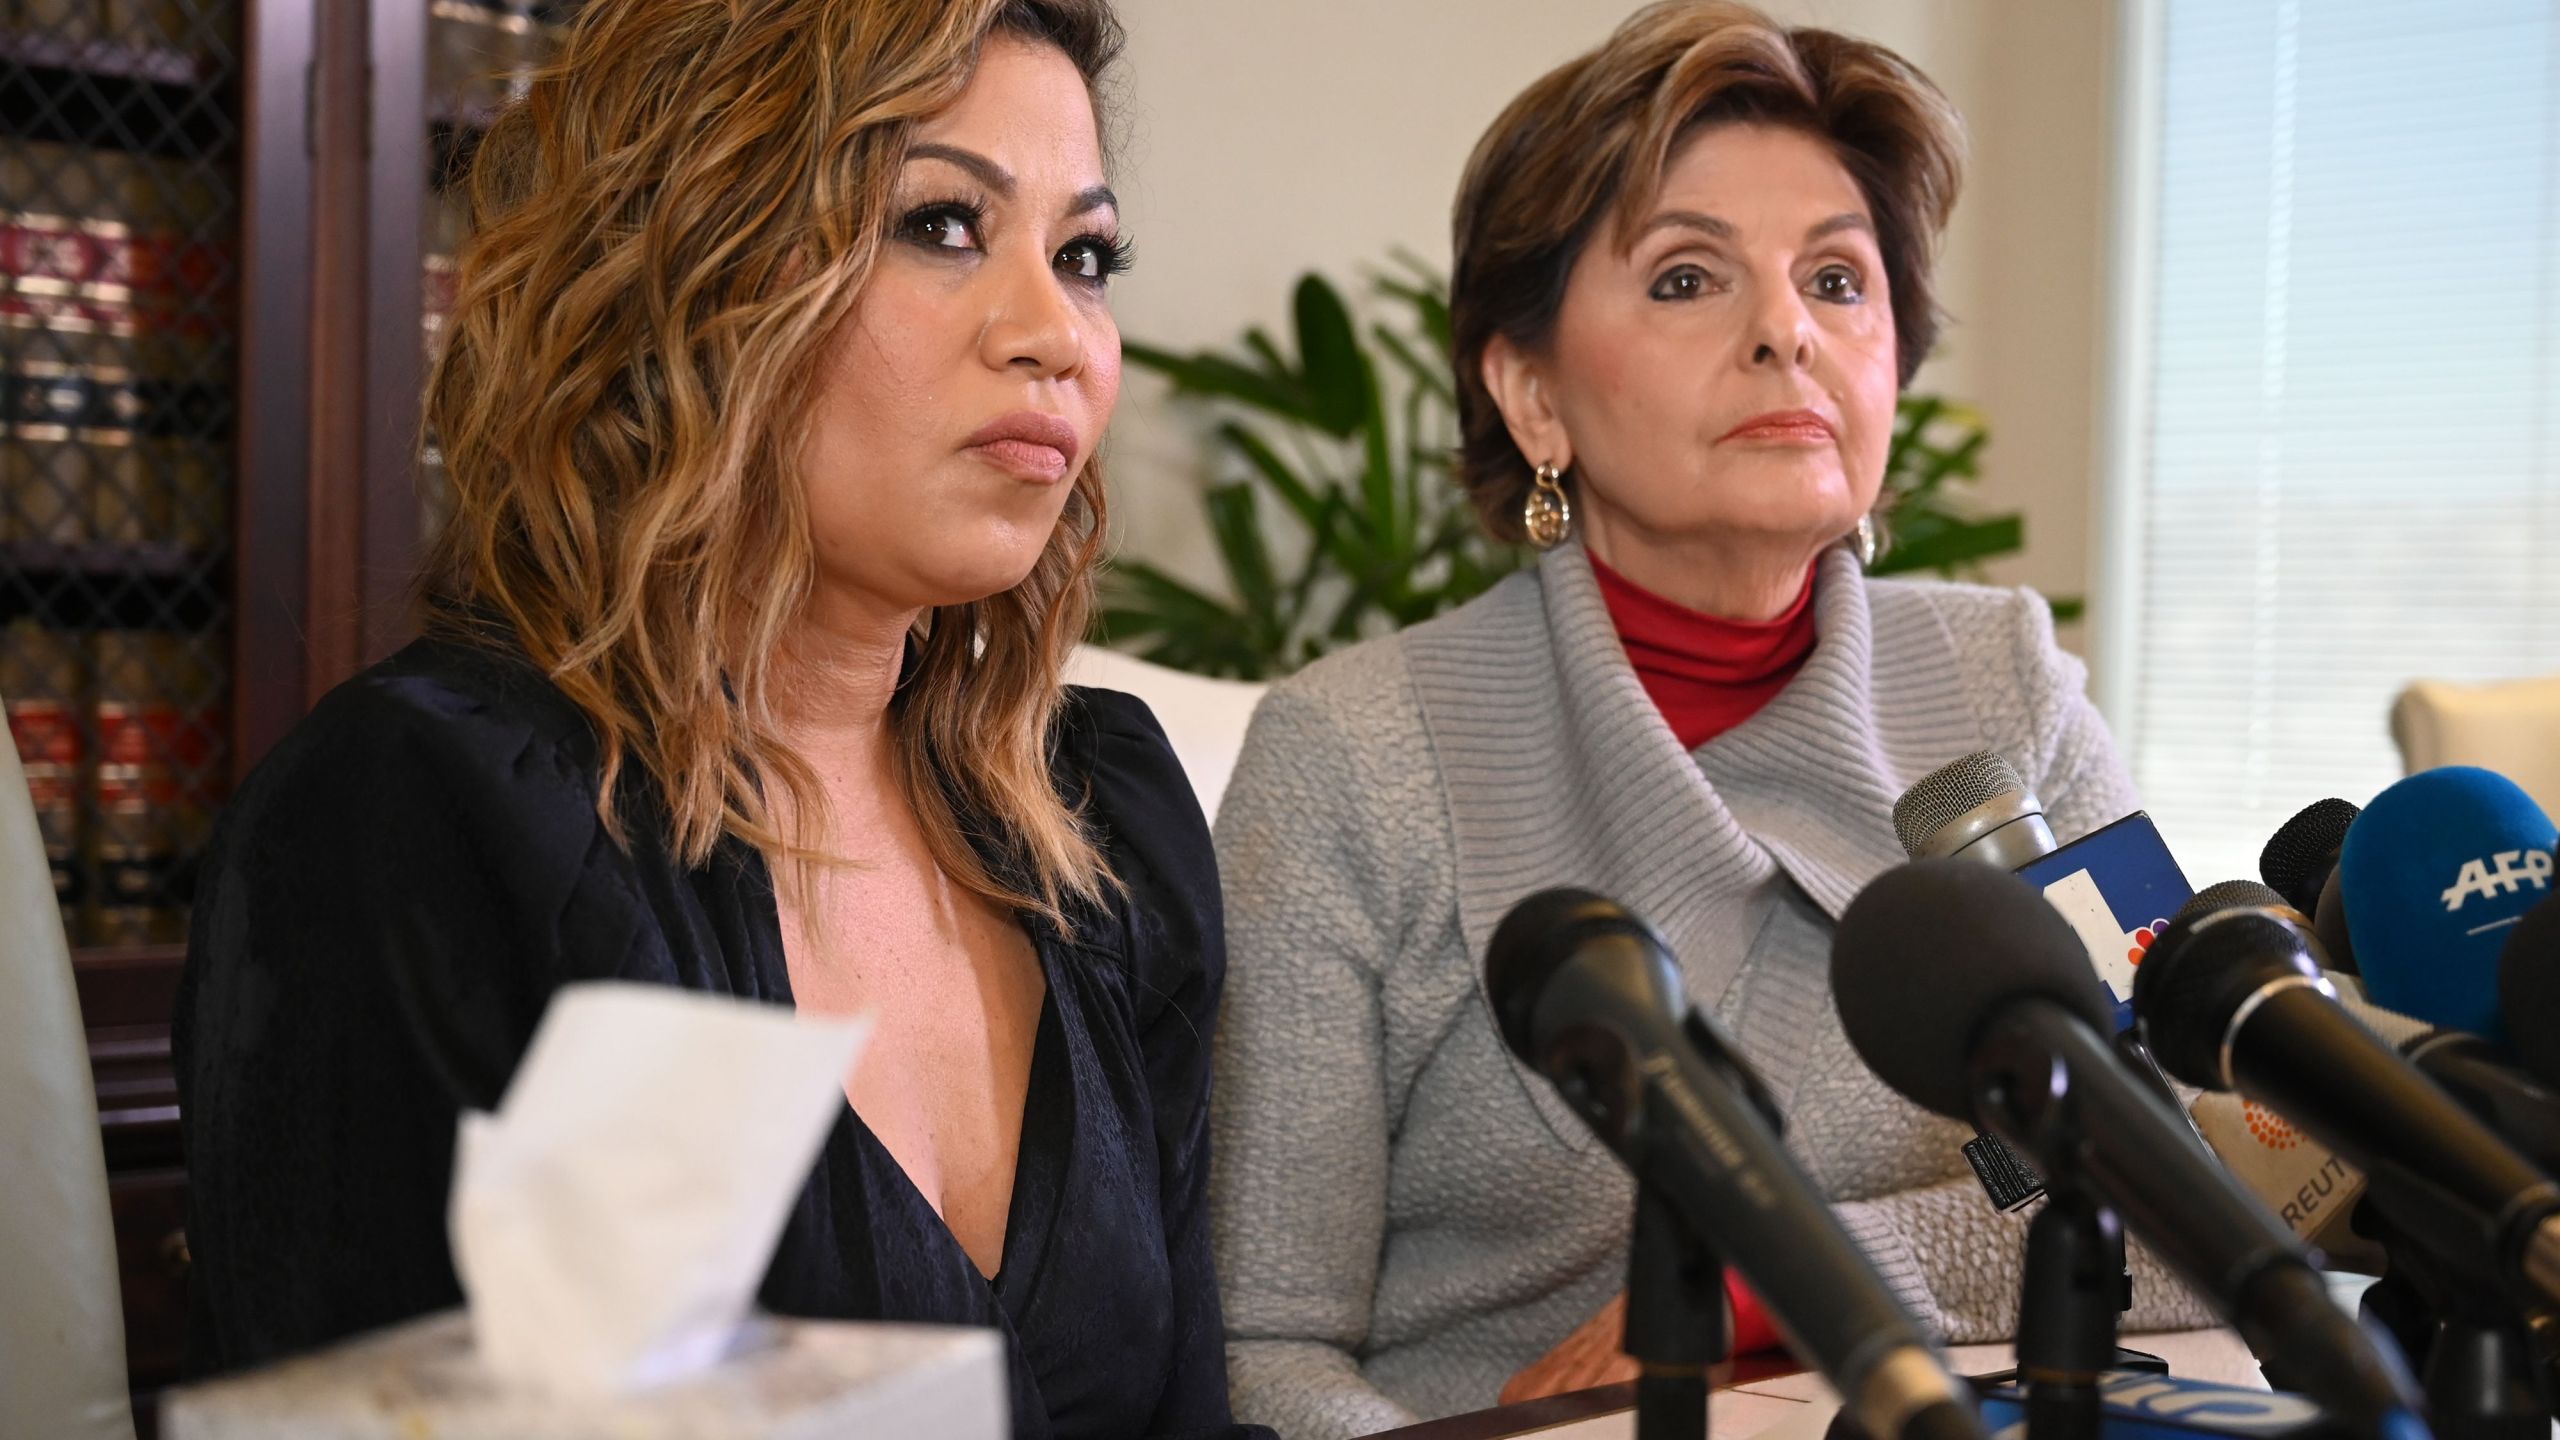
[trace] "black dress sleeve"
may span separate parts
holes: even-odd
[[[202,1374],[250,1365],[461,1302],[445,1222],[458,1111],[494,1106],[553,990],[574,971],[610,974],[631,939],[632,912],[589,884],[604,844],[581,729],[466,665],[400,669],[395,661],[336,690],[261,765],[227,809],[202,873],[175,1033],[191,1188],[190,1241],[194,1262],[190,1368]]]
[[[1208,1129],[1211,1047],[1225,968],[1222,904],[1210,833],[1190,784],[1156,719],[1141,700],[1117,692],[1090,690],[1077,692],[1094,732],[1091,790],[1111,864],[1126,888],[1124,915],[1139,1038],[1155,1133],[1162,1222],[1173,1285],[1173,1360],[1147,1435],[1268,1437],[1269,1429],[1233,1424],[1227,1383],[1223,1321],[1208,1230],[1207,1181],[1211,1161]]]

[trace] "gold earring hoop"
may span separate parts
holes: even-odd
[[[1879,531],[1871,515],[1862,513],[1857,522],[1854,534],[1855,549],[1863,567],[1872,568],[1878,559],[1881,547]]]
[[[1532,489],[1525,498],[1522,512],[1523,528],[1529,541],[1541,550],[1551,549],[1563,541],[1570,532],[1573,517],[1570,499],[1559,483],[1562,472],[1551,463],[1541,463],[1536,468]]]

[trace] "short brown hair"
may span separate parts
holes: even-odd
[[[1458,478],[1492,536],[1516,543],[1533,462],[1518,450],[1482,375],[1483,356],[1496,335],[1536,350],[1551,338],[1570,274],[1604,216],[1624,235],[1641,222],[1682,142],[1704,126],[1739,121],[1793,127],[1828,143],[1859,187],[1874,219],[1891,294],[1901,382],[1907,384],[1935,342],[1940,322],[1930,280],[1934,252],[1959,188],[1964,146],[1960,119],[1942,93],[1913,66],[1880,45],[1817,29],[1782,27],[1754,8],[1724,0],[1664,0],[1633,15],[1600,47],[1550,72],[1517,97],[1480,140],[1466,167],[1454,213],[1452,329],[1461,437]]]
[[[434,629],[519,646],[587,716],[602,752],[598,816],[618,841],[645,818],[686,865],[702,865],[725,834],[813,876],[823,800],[811,765],[784,740],[776,711],[789,680],[775,656],[815,586],[814,542],[794,464],[829,339],[855,306],[890,227],[893,190],[915,126],[958,100],[993,35],[1056,45],[1093,87],[1122,45],[1108,0],[613,0],[583,6],[554,61],[492,125],[469,174],[470,241],[425,416],[441,442],[454,502],[428,564],[424,609]],[[1036,910],[1063,924],[1069,897],[1097,897],[1111,882],[1101,851],[1054,787],[1048,762],[1065,658],[1084,633],[1105,517],[1101,463],[1088,460],[1031,575],[1008,592],[924,616],[890,714],[902,788],[936,861],[959,885],[1007,909]],[[654,782],[664,805],[627,814],[616,780],[635,769]],[[1014,850],[1002,870],[983,861],[970,836],[992,830]],[[791,799],[791,833],[776,822],[777,787]]]

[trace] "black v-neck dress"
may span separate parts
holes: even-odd
[[[630,848],[618,847],[597,821],[598,753],[585,718],[521,656],[433,639],[412,645],[331,693],[256,770],[226,810],[202,875],[175,1035],[190,1166],[194,1368],[206,1374],[267,1360],[462,1302],[447,1243],[446,1211],[458,1111],[494,1107],[553,990],[573,980],[614,977],[789,1004],[790,994],[770,876],[753,848],[725,841],[707,866],[689,870],[667,855],[662,810],[643,781],[627,785]],[[1208,1048],[1225,961],[1216,874],[1200,810],[1152,714],[1127,695],[1076,689],[1065,706],[1052,769],[1061,792],[1085,810],[1126,893],[1075,914],[1073,939],[1026,917],[1046,980],[1001,1264],[990,1282],[850,1106],[841,1115],[781,1235],[759,1301],[777,1314],[993,1326],[1008,1345],[1015,1434],[1026,1438],[1269,1434],[1230,1424],[1220,1312],[1206,1228]]]

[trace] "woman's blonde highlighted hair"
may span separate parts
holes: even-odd
[[[892,221],[892,193],[914,126],[959,98],[989,37],[1006,33],[1057,46],[1094,85],[1122,44],[1108,0],[590,0],[528,95],[493,123],[468,176],[471,239],[425,411],[451,477],[452,505],[429,560],[424,607],[432,629],[520,647],[589,718],[601,746],[600,818],[627,845],[633,823],[665,823],[673,855],[696,867],[730,834],[814,877],[821,799],[813,769],[780,738],[788,675],[776,658],[813,591],[816,561],[796,461],[829,339],[854,306]],[[1011,591],[921,618],[891,712],[902,785],[939,866],[965,889],[1063,925],[1069,900],[1095,897],[1111,882],[1101,855],[1052,782],[1049,760],[1065,657],[1084,632],[1105,513],[1100,465],[1089,461],[1031,575]],[[636,766],[663,796],[664,818],[632,814],[623,783]],[[991,866],[973,840],[1005,837]]]

